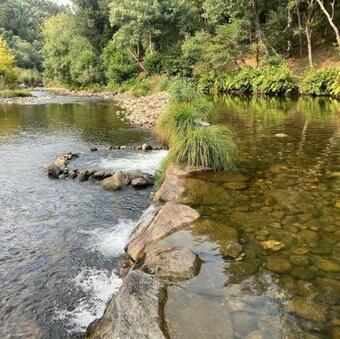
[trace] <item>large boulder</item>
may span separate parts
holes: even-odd
[[[55,179],[59,177],[63,172],[63,168],[54,163],[50,164],[47,169],[48,175],[50,178],[55,178]]]
[[[121,171],[117,171],[114,175],[108,178],[104,179],[101,183],[102,187],[106,190],[114,190],[112,191],[118,190],[129,185],[130,181],[130,180],[129,176],[125,173]]]
[[[104,315],[94,327],[87,332],[87,338],[96,339],[121,339],[126,338],[151,339],[162,339],[166,338],[164,331],[164,321],[161,317],[166,299],[166,292],[165,285],[156,277],[152,276],[140,271],[132,271],[127,276],[117,294],[109,303]]]
[[[141,258],[144,254],[145,247],[150,244],[156,242],[170,234],[191,224],[199,218],[199,213],[190,207],[185,205],[179,204],[175,202],[168,202],[162,206],[147,228],[145,228],[143,232],[138,234],[127,246],[126,251],[133,261],[136,261]]]
[[[197,275],[199,272],[201,262],[197,254],[194,253],[186,247],[169,247],[171,248],[155,249],[147,253],[144,259],[143,264],[140,269],[146,273],[153,274],[160,278],[172,281],[180,281],[190,279]]]

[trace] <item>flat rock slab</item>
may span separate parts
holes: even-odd
[[[141,270],[147,273],[156,275],[157,277],[171,281],[181,281],[193,278],[195,276],[199,273],[201,262],[197,254],[194,253],[189,249],[185,247],[169,247],[171,248],[156,249],[151,251],[146,254]]]
[[[116,296],[109,303],[104,315],[93,329],[88,330],[87,338],[95,339],[99,338],[112,339],[134,338],[143,339],[163,339],[168,337],[164,333],[163,320],[161,316],[163,313],[163,309],[166,299],[166,293],[165,286],[158,278],[139,271],[133,271],[128,274]]]
[[[200,217],[199,213],[193,209],[191,207],[174,202],[168,202],[162,206],[147,228],[130,242],[127,246],[126,251],[133,261],[136,261],[141,258],[144,254],[145,247],[149,244],[154,243],[172,233],[178,230],[188,226]]]

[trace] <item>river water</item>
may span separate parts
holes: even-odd
[[[132,187],[117,193],[107,192],[93,182],[81,183],[71,180],[52,180],[47,177],[44,166],[66,151],[80,152],[80,158],[71,164],[78,167],[128,170],[139,169],[152,173],[164,155],[163,151],[144,154],[131,152],[109,151],[106,145],[136,145],[149,141],[153,141],[149,131],[133,127],[119,117],[113,103],[100,101],[96,98],[59,97],[50,93],[40,92],[34,105],[0,105],[0,266],[0,338],[60,338],[77,337],[91,321],[102,314],[106,302],[120,285],[120,279],[111,273],[118,263],[132,225],[149,203],[150,190],[135,191]],[[90,153],[91,146],[97,146],[98,152]]]
[[[226,174],[204,175],[187,179],[185,201],[201,212],[202,218],[194,228],[175,233],[158,245],[165,246],[182,244],[193,248],[204,261],[199,275],[195,278],[169,287],[165,314],[171,338],[271,338],[337,338],[340,326],[339,240],[340,236],[339,202],[339,135],[340,121],[339,102],[325,98],[292,100],[288,99],[227,97],[216,100],[217,122],[230,126],[237,136],[239,147],[238,167],[248,179],[246,184],[238,182],[231,185]],[[0,338],[66,338],[79,337],[89,323],[102,313],[106,302],[122,282],[110,271],[117,266],[132,225],[149,203],[150,190],[138,191],[129,188],[119,192],[106,192],[94,183],[80,183],[70,180],[49,180],[43,170],[44,166],[65,151],[80,152],[81,157],[71,164],[76,167],[154,171],[165,154],[161,151],[147,153],[108,151],[106,145],[134,145],[153,140],[148,131],[133,127],[121,119],[112,103],[94,99],[51,96],[43,92],[34,106],[0,105],[0,233]],[[277,251],[265,250],[260,242],[278,240],[284,247]],[[98,146],[99,152],[90,153],[91,146]],[[275,137],[277,133],[287,134],[284,138]]]

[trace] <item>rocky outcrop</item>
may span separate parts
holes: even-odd
[[[98,339],[121,339],[125,338],[154,339],[162,339],[168,337],[166,333],[162,317],[164,304],[166,300],[166,294],[165,285],[158,278],[140,271],[132,271],[125,278],[122,285],[117,294],[109,303],[104,315],[94,327],[89,329],[87,334],[87,338]]]
[[[199,213],[190,207],[182,204],[177,203],[172,201],[173,202],[168,202],[160,209],[155,217],[145,231],[130,242],[127,247],[127,253],[133,261],[136,261],[144,255],[145,249],[148,245],[156,242],[170,234],[191,224],[199,218]]]
[[[47,168],[48,176],[51,178],[59,178],[59,176],[63,174],[69,163],[72,159],[77,157],[80,156],[76,153],[68,152],[66,152],[50,164]]]
[[[197,254],[194,253],[189,249],[185,247],[170,247],[172,248],[154,249],[147,253],[144,259],[140,270],[166,280],[175,281],[180,281],[190,279],[197,275],[200,268],[201,262]]]

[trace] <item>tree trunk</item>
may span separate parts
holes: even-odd
[[[301,58],[303,54],[303,44],[302,35],[302,31],[301,16],[299,8],[297,8],[297,14],[299,30],[299,53]]]
[[[291,10],[288,6],[287,17],[287,23],[288,35],[290,32],[292,21],[292,15]],[[289,57],[291,56],[292,42],[289,36],[287,43],[287,56]]]
[[[312,67],[313,67],[312,49],[312,29],[307,22],[305,29],[306,36],[308,49],[308,54],[309,66]]]
[[[316,0],[318,3],[320,7],[326,16],[328,20],[330,25],[333,29],[335,33],[337,42],[338,48],[340,48],[340,36],[339,31],[337,27],[334,23],[332,18],[324,6],[322,1],[320,0]]]

